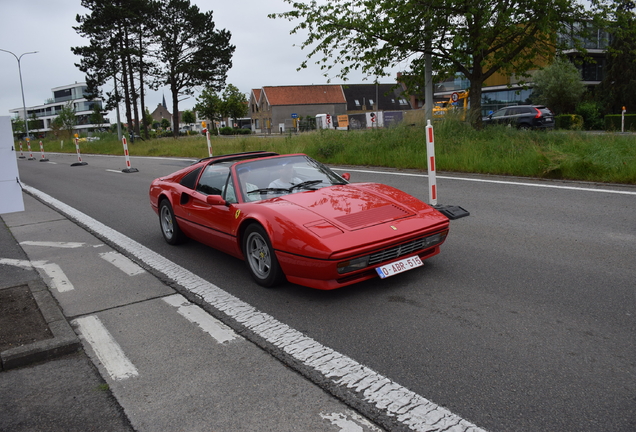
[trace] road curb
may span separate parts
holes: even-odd
[[[40,311],[54,338],[48,339],[13,348],[0,352],[1,370],[6,370],[26,366],[38,362],[48,360],[78,351],[81,347],[81,342],[60,310],[57,303],[50,293],[47,285],[41,280],[34,280],[27,283]]]

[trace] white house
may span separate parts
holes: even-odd
[[[53,98],[46,101],[45,104],[26,108],[27,113],[27,117],[31,122],[34,118],[39,121],[35,128],[29,123],[30,132],[37,133],[45,133],[51,130],[51,126],[53,121],[60,113],[63,107],[70,101],[77,117],[77,122],[75,127],[76,133],[86,133],[109,126],[109,121],[106,117],[103,124],[92,124],[90,120],[95,104],[102,106],[102,102],[99,98],[89,101],[84,97],[87,87],[85,82],[77,83],[74,84],[58,87],[52,89]],[[11,114],[20,119],[24,119],[24,109],[21,107],[9,110]]]

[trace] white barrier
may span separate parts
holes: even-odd
[[[130,161],[127,143],[127,141],[125,137],[123,137],[122,140],[124,151],[126,164],[126,168],[122,170],[122,172],[127,173],[131,173],[138,172],[138,169],[134,168],[131,167],[131,163]]]
[[[30,157],[26,160],[35,160],[34,156],[33,155],[30,143],[30,138],[28,137],[26,138],[28,151],[30,155]]]
[[[41,154],[41,159],[38,161],[42,162],[46,162],[50,160],[46,158],[44,152],[43,142],[41,141],[39,142]]]
[[[433,128],[430,120],[427,120],[426,132],[427,150],[427,164],[428,168],[429,190],[429,204],[433,206],[437,205],[437,196],[436,173],[435,154],[434,143],[434,139]]]
[[[75,142],[76,150],[78,158],[78,162],[73,163],[71,166],[82,166],[87,165],[87,162],[83,162],[81,158],[79,143],[79,139],[77,134],[75,134]]]

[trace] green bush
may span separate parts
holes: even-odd
[[[219,129],[219,133],[222,135],[247,135],[251,134],[251,130],[250,129],[246,129],[229,127],[223,127]]]
[[[555,116],[555,126],[557,129],[576,130],[582,130],[584,122],[582,115],[572,114],[563,114],[561,115]]]
[[[603,119],[601,106],[596,102],[582,102],[576,108],[575,112],[583,118],[583,125],[585,130],[602,130],[604,127],[604,123]]]
[[[621,131],[622,114],[616,115],[606,115],[604,119],[605,123],[605,130],[610,131]],[[626,114],[625,116],[624,131],[636,131],[636,114]]]

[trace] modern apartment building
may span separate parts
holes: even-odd
[[[48,100],[42,105],[34,106],[26,108],[30,132],[37,134],[45,133],[52,130],[52,122],[57,117],[64,106],[70,101],[74,110],[77,119],[75,129],[76,133],[85,134],[100,129],[109,127],[109,119],[104,118],[102,124],[95,124],[91,123],[91,117],[96,103],[101,109],[102,103],[101,99],[95,99],[89,102],[85,97],[87,87],[85,82],[77,83],[74,84],[58,87],[52,89],[52,98]],[[22,107],[11,109],[9,112],[17,118],[24,119],[24,111]]]

